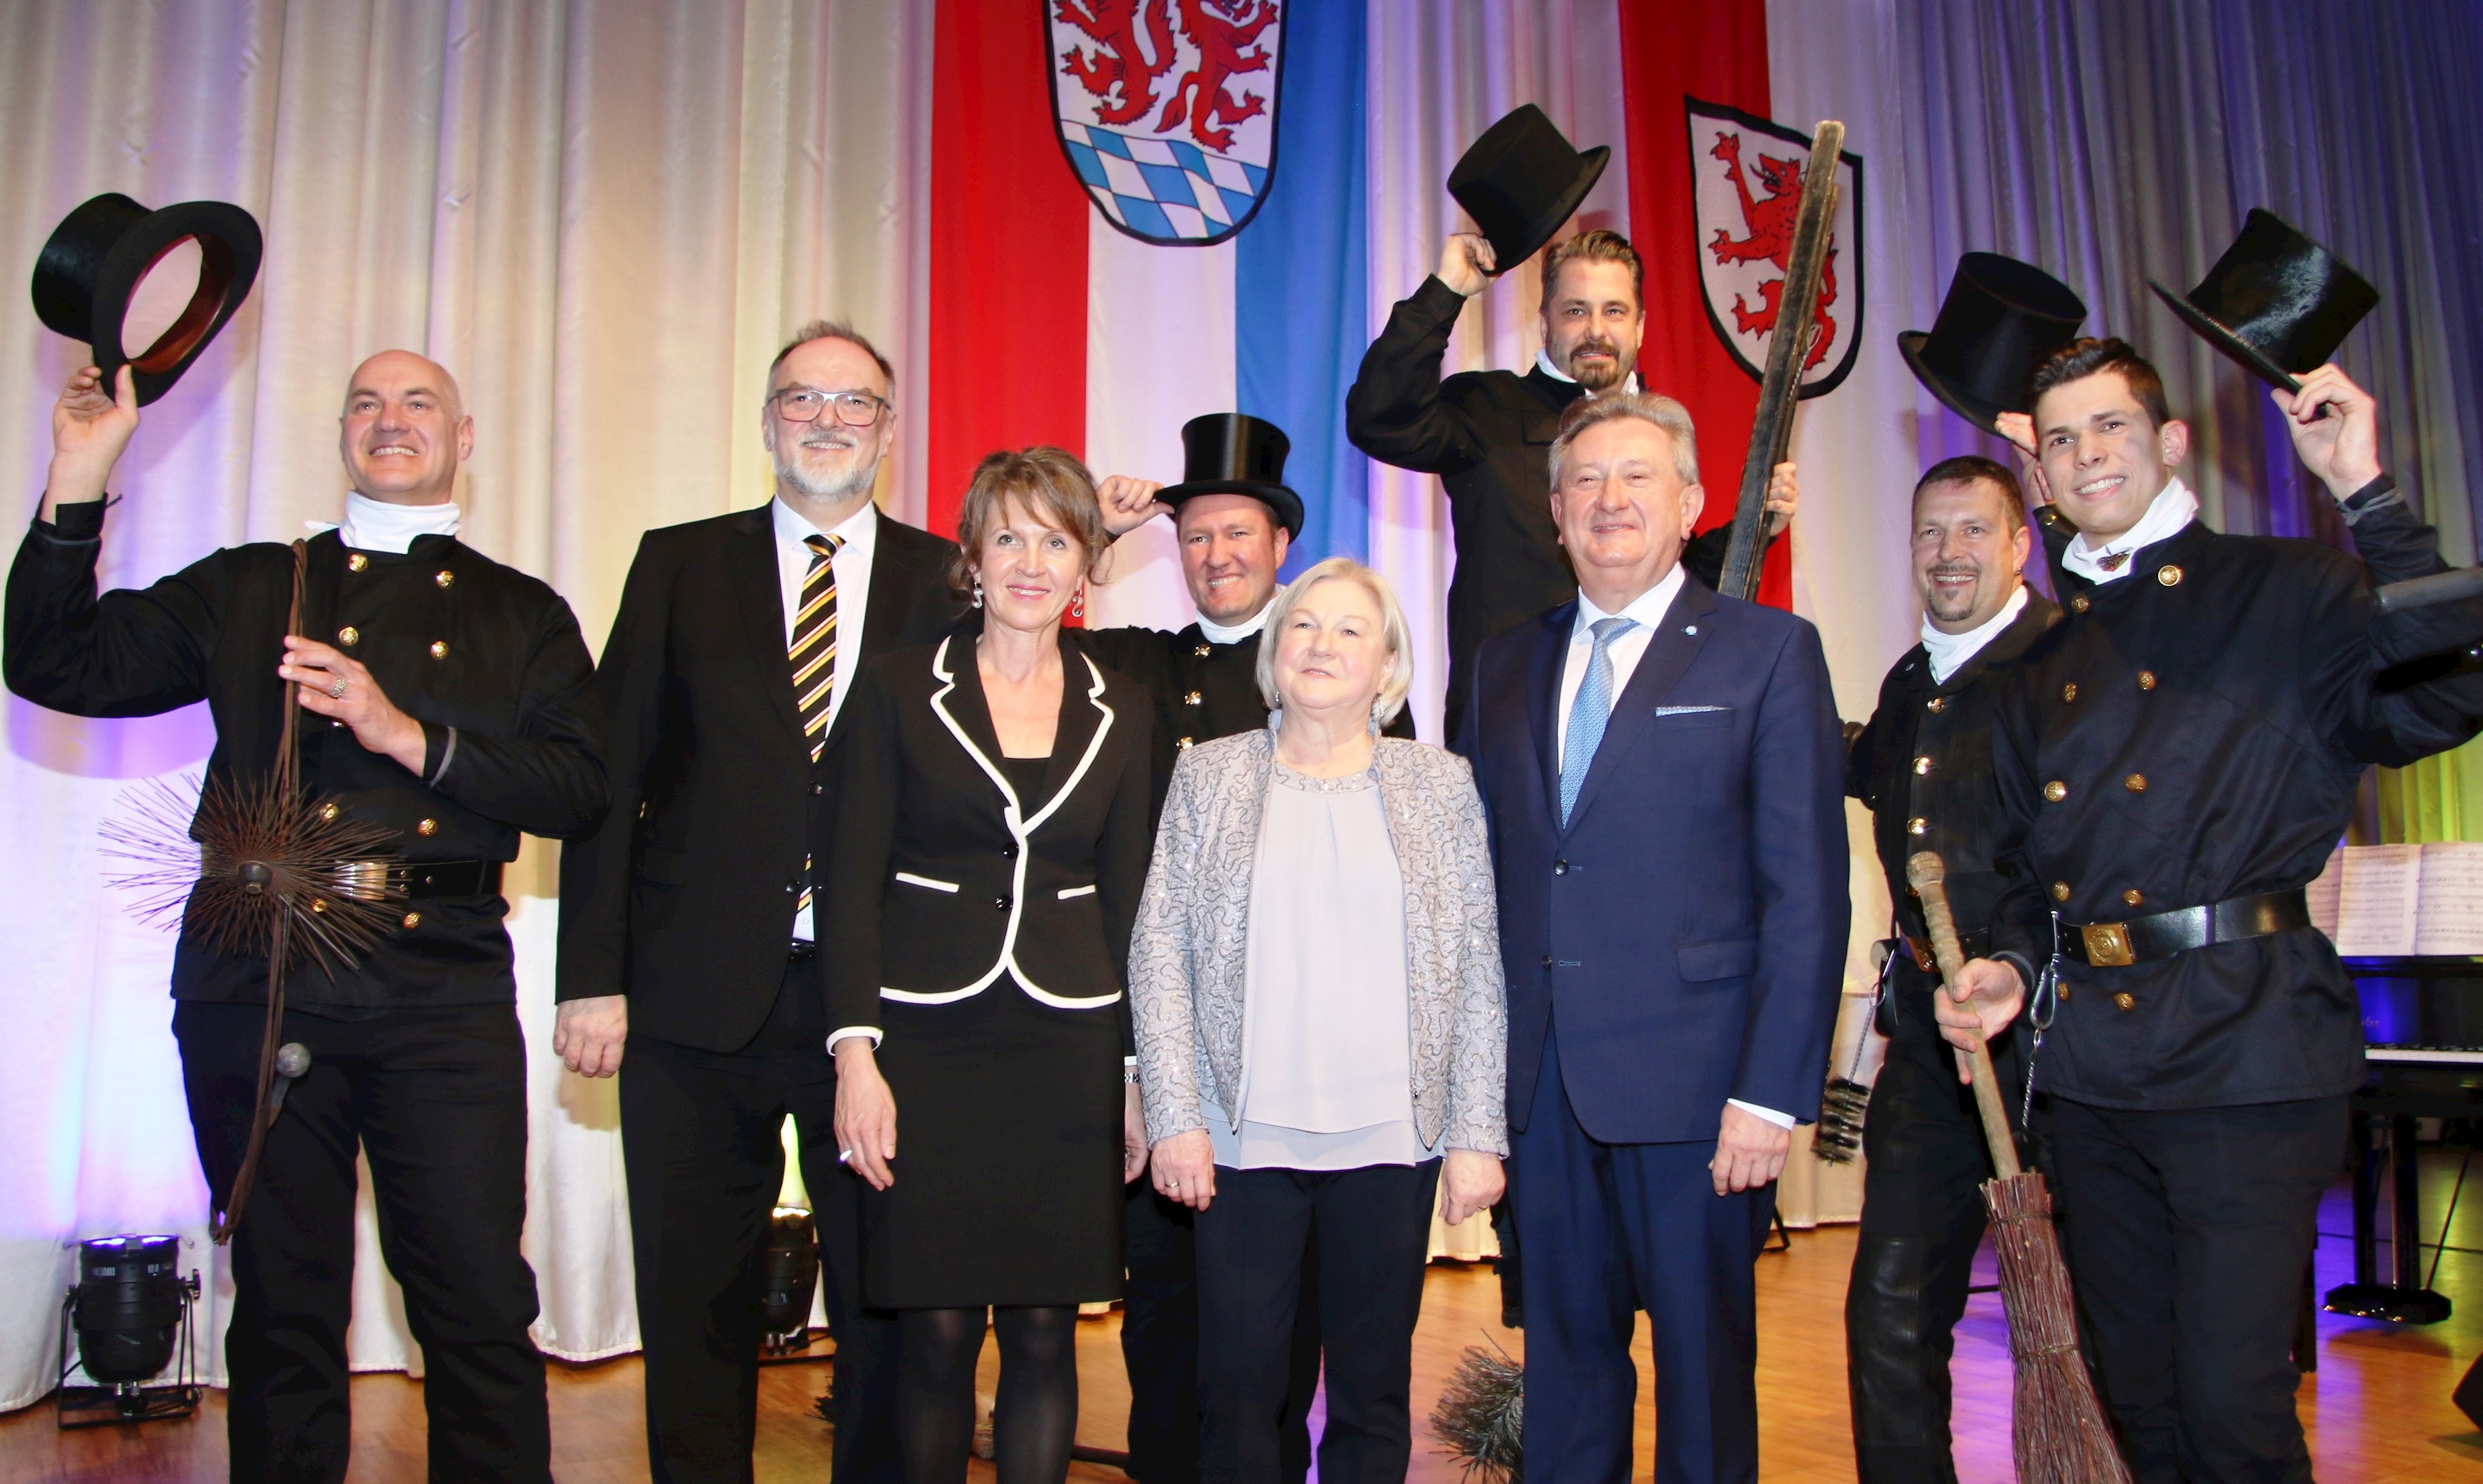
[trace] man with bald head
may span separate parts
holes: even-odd
[[[593,828],[608,799],[589,657],[571,609],[547,585],[461,544],[454,483],[475,435],[449,373],[420,356],[387,351],[356,369],[341,410],[344,519],[308,540],[301,623],[289,633],[294,553],[273,541],[221,549],[143,590],[96,591],[108,479],[140,421],[129,369],[108,384],[91,365],[71,377],[55,410],[48,487],[8,581],[5,679],[21,698],[89,718],[149,715],[206,701],[217,727],[208,784],[251,787],[276,767],[287,707],[299,704],[301,785],[328,810],[394,833],[406,896],[378,944],[354,967],[291,967],[279,1035],[312,1053],[270,1127],[245,1206],[229,1211],[257,1103],[268,963],[185,922],[173,966],[174,1025],[198,1148],[215,1207],[237,1221],[231,1261],[237,1298],[227,1342],[230,1477],[342,1480],[350,1439],[346,1331],[352,1309],[358,1149],[368,1153],[384,1253],[423,1352],[432,1478],[547,1481],[549,1445],[543,1364],[527,1333],[538,1310],[534,1276],[519,1250],[525,1206],[525,1073],[500,874],[525,834],[575,838]]]

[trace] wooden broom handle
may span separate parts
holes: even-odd
[[[1964,963],[1944,888],[1944,867],[1936,853],[1924,851],[1909,859],[1908,879],[1918,895],[1944,987],[1934,993],[1942,994],[1957,981]],[[1997,1177],[2005,1180],[2020,1174],[2020,1167],[1989,1049],[1979,1037],[1969,1055],[1971,1080],[1980,1118]]]

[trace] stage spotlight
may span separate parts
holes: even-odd
[[[180,1238],[171,1235],[122,1235],[79,1243],[79,1283],[67,1293],[63,1312],[63,1377],[81,1365],[97,1387],[60,1387],[59,1425],[64,1428],[190,1415],[200,1400],[192,1338],[192,1306],[200,1291],[198,1276],[179,1274]],[[146,1386],[178,1357],[173,1383],[153,1388]],[[72,1360],[67,1341],[72,1328],[77,1341]]]
[[[777,1206],[762,1254],[761,1336],[763,1350],[780,1354],[807,1348],[810,1342],[809,1320],[819,1272],[816,1236],[812,1212],[797,1206]]]

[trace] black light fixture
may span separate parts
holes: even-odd
[[[198,1273],[180,1273],[180,1238],[173,1235],[122,1235],[80,1242],[78,1281],[65,1298],[62,1324],[63,1383],[57,1395],[61,1429],[191,1416],[201,1397],[197,1372],[192,1308],[200,1291]],[[96,1386],[70,1387],[66,1378],[81,1365]],[[147,1386],[169,1367],[174,1371],[169,1385]],[[68,1343],[74,1331],[74,1358]]]
[[[820,1271],[815,1228],[812,1212],[800,1206],[775,1206],[761,1257],[761,1324],[762,1352],[781,1356],[807,1349],[811,1342],[809,1321]]]

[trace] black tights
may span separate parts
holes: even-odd
[[[1001,1307],[992,1311],[1001,1360],[996,1403],[995,1437],[999,1484],[1060,1484],[1067,1474],[1078,1414],[1075,1307]],[[896,1424],[908,1484],[963,1484],[975,1422],[976,1367],[985,1330],[985,1310],[961,1308],[901,1311]]]

